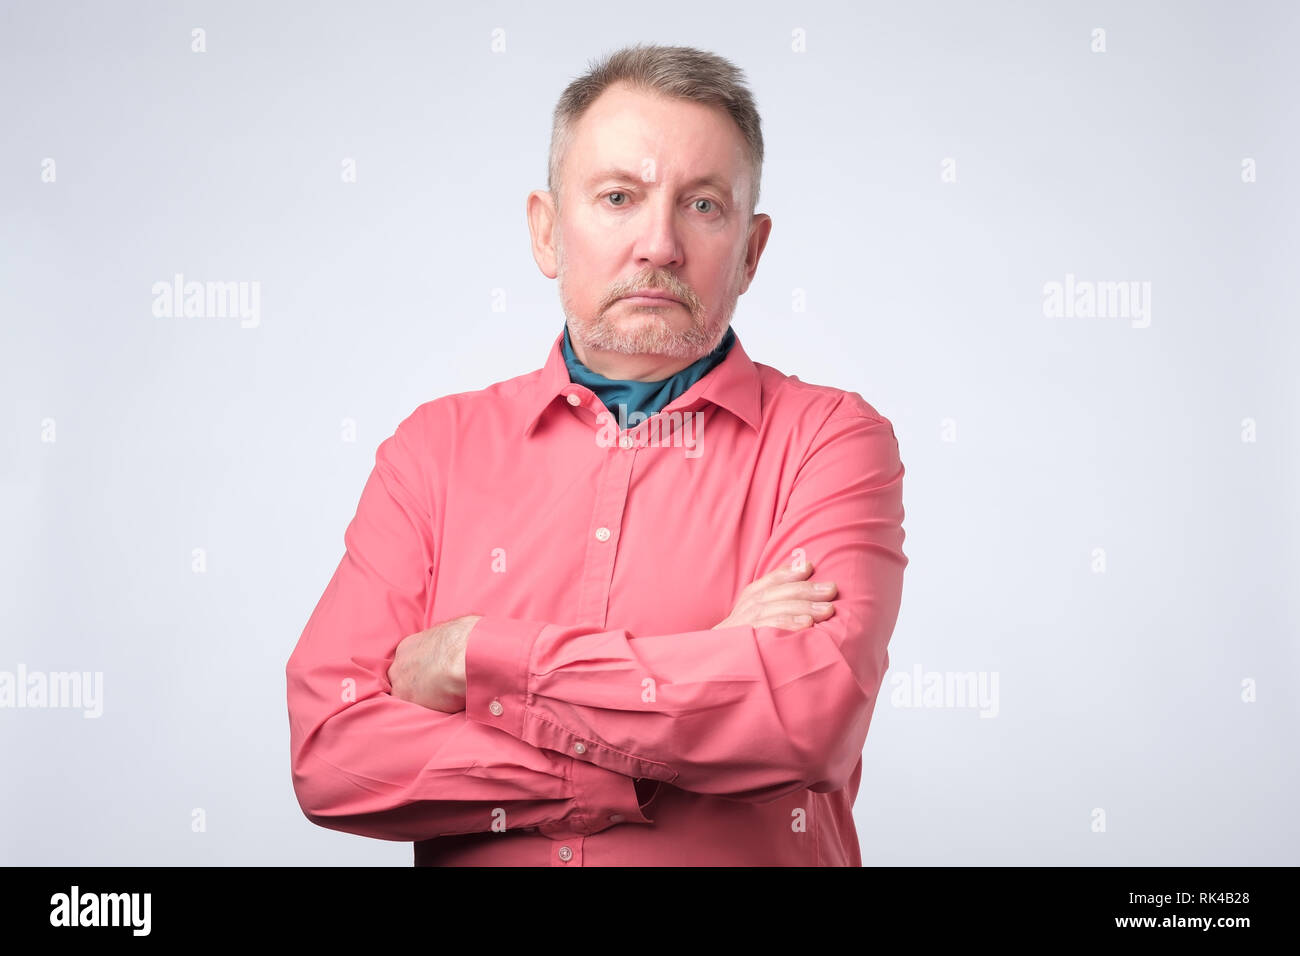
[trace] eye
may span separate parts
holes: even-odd
[[[607,194],[606,199],[616,196],[621,196],[626,198],[627,193],[619,191],[615,191]],[[613,205],[619,206],[626,205],[626,202],[620,202]]]
[[[707,212],[716,211],[716,205],[712,199],[702,198],[696,201],[696,207],[698,211]],[[711,208],[706,210],[699,210],[699,203],[708,203]]]

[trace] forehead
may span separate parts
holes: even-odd
[[[567,156],[568,177],[580,183],[611,168],[640,171],[648,159],[653,161],[657,180],[688,179],[709,175],[737,185],[749,179],[744,138],[734,120],[721,108],[632,89],[624,84],[615,84],[594,101],[575,126],[572,144]]]

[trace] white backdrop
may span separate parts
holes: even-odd
[[[857,391],[895,424],[905,468],[906,585],[855,808],[865,864],[1300,864],[1297,798],[1300,470],[1297,305],[1300,15],[1295,4],[727,3],[509,5],[174,3],[4,2],[0,6],[0,680],[24,686],[64,671],[82,676],[80,706],[0,706],[0,862],[15,864],[411,864],[411,847],[324,830],[302,817],[290,783],[284,664],[333,571],[377,445],[421,402],[540,368],[563,320],[555,288],[530,257],[523,197],[544,184],[551,109],[564,86],[597,56],[636,41],[689,44],[725,55],[747,72],[763,116],[767,153],[760,210],[774,216],[773,236],[733,323],[751,357],[804,380]],[[222,316],[155,315],[175,275],[258,293]],[[968,678],[984,698],[909,691],[956,690]],[[1059,315],[1051,283],[1070,295]]]

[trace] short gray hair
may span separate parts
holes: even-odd
[[[750,161],[753,187],[750,208],[751,216],[758,202],[764,150],[760,118],[751,92],[745,85],[743,72],[728,60],[715,54],[688,47],[637,44],[620,50],[591,65],[587,73],[570,83],[561,96],[554,112],[548,171],[547,187],[559,205],[560,167],[572,141],[576,123],[596,99],[613,84],[626,83],[638,90],[696,102],[724,110],[735,122],[743,135]]]

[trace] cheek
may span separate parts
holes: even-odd
[[[609,245],[608,238],[599,230],[582,221],[567,224],[563,237],[563,243],[566,254],[571,254],[575,257],[581,257],[582,261],[591,261],[590,256],[599,255],[602,250],[607,250]]]
[[[591,298],[596,298],[604,294],[610,284],[616,280],[618,272],[614,265],[604,261],[610,250],[597,244],[585,244],[575,239],[571,245],[566,243],[564,253],[565,281],[575,295]]]
[[[711,261],[709,268],[700,271],[704,278],[695,287],[700,296],[707,300],[714,300],[724,297],[731,292],[735,283],[736,270],[730,257],[726,255],[719,255]]]
[[[729,292],[734,285],[736,278],[744,272],[745,264],[744,249],[737,253],[733,242],[729,242],[724,245],[720,245],[709,258],[708,267],[704,274],[709,277],[709,285],[712,292],[719,295]]]

